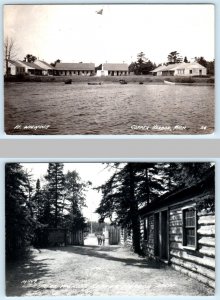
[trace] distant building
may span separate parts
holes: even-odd
[[[25,67],[17,61],[12,60],[8,60],[8,70],[6,73],[6,68],[5,66],[4,74],[13,75],[24,75],[25,73]]]
[[[81,75],[88,76],[95,75],[95,64],[93,63],[57,63],[54,69],[54,74],[57,75],[71,76],[74,75]]]
[[[128,75],[128,64],[122,63],[116,64],[118,63],[106,63],[101,65],[101,70],[97,70],[97,76],[124,76]]]
[[[54,67],[44,61],[40,60],[37,60],[33,63],[35,64],[43,69],[42,73],[44,74],[42,75],[53,75]]]
[[[157,76],[198,76],[207,75],[207,69],[203,66],[196,62],[192,62],[194,63],[186,63],[170,64],[166,66],[164,65],[157,68],[150,72],[154,75]]]
[[[18,61],[18,63],[22,65],[25,69],[25,73],[29,75],[43,75],[43,72],[46,71],[45,69],[41,67],[34,63],[21,61]]]

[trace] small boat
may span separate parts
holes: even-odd
[[[126,81],[122,79],[118,81],[121,83],[119,84],[127,84],[127,81]]]
[[[72,79],[68,79],[63,82],[66,84],[72,84]]]
[[[174,85],[177,83],[173,82],[172,82],[165,80],[164,81],[165,84]]]
[[[99,82],[88,82],[88,85],[101,85],[103,83]]]

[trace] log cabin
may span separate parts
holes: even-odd
[[[156,201],[140,209],[141,231],[141,246],[144,254],[149,257],[159,260],[171,265],[175,269],[213,288],[215,287],[215,225],[214,202],[215,195],[214,180],[214,166],[207,173],[205,178],[196,185],[186,188],[177,190],[163,195]]]

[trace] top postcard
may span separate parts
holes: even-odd
[[[4,5],[4,99],[5,107],[4,118],[5,133],[11,135],[193,135],[214,133],[215,97],[215,59],[214,55],[215,41],[214,4],[174,4],[86,5],[66,5]]]

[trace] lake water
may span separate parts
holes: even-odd
[[[66,85],[61,82],[46,83],[30,82],[24,83],[5,83],[5,130],[7,134],[51,134],[76,135],[93,134],[97,135],[104,134],[112,134],[114,135],[123,134],[197,134],[212,133],[214,129],[214,88],[210,86],[199,86],[155,85],[131,83],[124,85],[117,83],[106,83],[92,86],[85,83],[75,83],[71,85]]]

